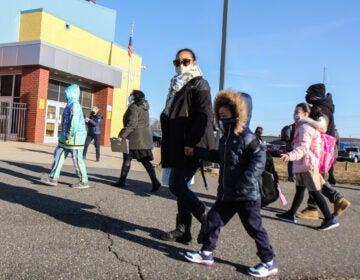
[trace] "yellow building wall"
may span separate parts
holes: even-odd
[[[120,69],[122,72],[121,88],[114,88],[113,100],[111,118],[111,136],[117,136],[120,130],[123,126],[122,119],[127,107],[127,98],[133,89],[140,89],[141,71],[142,58],[135,54],[129,59],[127,49],[122,48],[108,41],[102,39],[90,33],[44,11],[34,11],[21,14],[19,36],[19,42],[27,41],[40,40],[45,41],[62,48],[100,62]]]

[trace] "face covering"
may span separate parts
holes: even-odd
[[[295,115],[294,113],[293,118],[295,122],[295,123],[299,121],[300,120],[300,116],[296,114]]]
[[[229,132],[231,125],[231,118],[220,118],[219,120],[219,124],[220,128],[224,134],[227,134]]]
[[[134,101],[133,97],[131,94],[128,98],[128,104],[132,104]]]
[[[185,73],[189,71],[189,70],[194,66],[190,64],[187,66],[185,66],[181,64],[180,66],[175,68],[177,74],[180,75]]]

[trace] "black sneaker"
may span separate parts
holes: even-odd
[[[325,231],[338,227],[340,225],[336,219],[337,218],[333,218],[329,220],[323,220],[325,221],[321,224],[322,225],[316,228],[321,231]]]
[[[292,214],[288,211],[280,214],[276,214],[277,217],[281,220],[287,222],[293,223],[297,223],[296,216],[297,215]]]
[[[168,232],[164,232],[160,235],[160,239],[164,240],[165,241],[175,241],[180,238],[184,236],[185,232],[185,231],[184,227],[180,228],[177,228],[174,230]]]

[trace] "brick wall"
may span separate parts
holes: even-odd
[[[44,143],[45,123],[46,103],[48,91],[49,72],[48,69],[42,68],[38,66],[32,67],[23,67],[22,73],[20,93],[20,102],[24,102],[28,104],[27,118],[26,139],[27,142],[40,143]]]
[[[111,111],[108,112],[107,109],[108,105],[112,107],[113,95],[113,88],[111,87],[98,87],[94,89],[93,104],[93,105],[98,107],[99,108],[99,112],[103,115],[104,118],[102,122],[101,127],[102,132],[100,141],[101,145],[109,146],[110,144],[111,119]]]

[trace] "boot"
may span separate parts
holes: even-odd
[[[158,191],[161,186],[161,184],[156,177],[156,173],[153,165],[148,161],[142,161],[142,163],[146,170],[152,182],[152,187],[151,192],[155,192]]]
[[[197,207],[193,213],[192,213],[194,216],[201,224],[200,232],[199,233],[197,239],[198,244],[203,244],[203,241],[205,234],[207,223],[207,219],[206,206],[203,204],[201,204],[201,205]]]
[[[121,188],[125,188],[125,183],[128,173],[130,169],[130,166],[129,166],[123,164],[119,180],[113,183],[110,184],[113,186],[115,186]]]
[[[176,239],[176,242],[182,243],[188,245],[188,243],[192,241],[191,230],[192,219],[192,215],[191,214],[189,215],[184,215],[183,217],[183,221],[185,228],[184,234]]]
[[[118,181],[111,183],[111,185],[117,187],[121,188],[125,188],[125,180],[120,178]]]
[[[185,233],[185,225],[182,217],[178,214],[177,213],[176,220],[176,229],[168,232],[165,232],[160,235],[160,239],[164,240],[165,241],[175,241],[179,238],[183,236]]]
[[[350,208],[351,203],[344,197],[343,197],[334,203],[334,211],[333,215],[336,217],[341,215],[349,206]]]
[[[319,218],[319,214],[317,209],[314,209],[316,210],[306,208],[301,211],[302,212],[297,212],[296,215],[299,218],[315,220],[318,220]]]
[[[161,184],[155,177],[155,179],[152,183],[152,188],[150,192],[157,192],[161,186]]]

